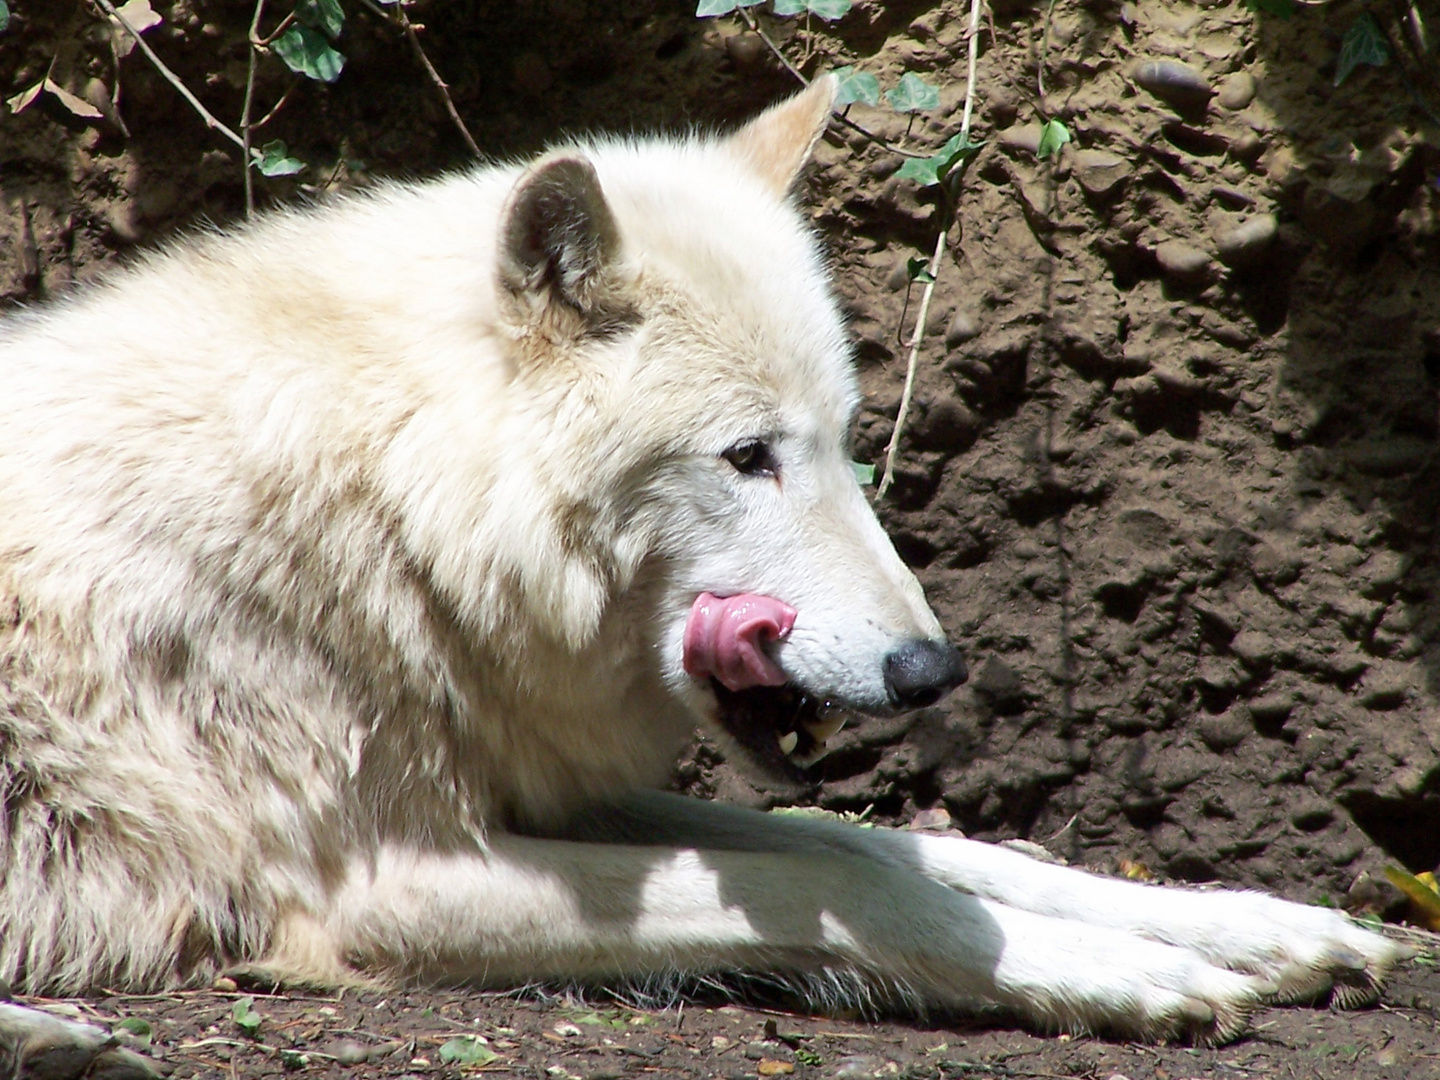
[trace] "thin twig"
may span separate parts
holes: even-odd
[[[420,42],[416,28],[409,20],[402,2],[394,5],[394,22],[402,28],[416,56],[443,100],[444,105],[451,119],[470,151],[478,158],[483,157],[481,150],[461,118],[449,93],[449,88],[430,61]]]
[[[1044,109],[1045,91],[1045,69],[1048,63],[1052,19],[1057,0],[1049,0],[1047,7],[1043,26],[1042,49],[1037,68],[1037,86],[1041,110]]]
[[[265,115],[251,124],[252,131],[257,130],[269,124],[288,101],[297,88],[303,84],[301,80],[297,79],[283,92],[281,96]]]
[[[911,402],[919,352],[945,246],[948,229],[942,226],[938,232],[934,249],[927,265],[928,278],[923,294],[912,339],[902,395],[894,429],[885,451],[885,466],[882,477],[877,489],[877,498],[883,498],[892,483],[896,448],[904,428]]]
[[[248,64],[246,90],[241,113],[241,132],[243,143],[243,170],[246,217],[251,217],[254,212],[253,182],[251,160],[251,115],[259,51],[258,36],[265,0],[257,0],[248,36]]]
[[[941,224],[927,269],[929,279],[926,283],[912,338],[903,390],[895,425],[885,451],[885,465],[876,495],[877,499],[884,497],[893,481],[896,451],[903,433],[911,402],[919,354],[924,337],[929,310],[938,278],[949,226],[949,208],[954,201],[944,197],[947,191],[958,190],[958,183],[968,166],[968,161],[942,182]],[[971,0],[968,34],[968,65],[966,94],[962,114],[961,145],[968,144],[971,124],[978,63],[979,23],[983,0]]]
[[[140,32],[121,15],[109,0],[93,0],[96,4],[112,18],[133,38],[137,45],[161,74],[191,105],[201,117],[208,128],[218,131],[243,150],[247,149],[245,140],[211,113],[194,95],[165,63],[155,53],[144,39]]]
[[[181,1052],[218,1046],[241,1049],[251,1049],[277,1056],[288,1054],[310,1058],[316,1058],[330,1062],[340,1062],[337,1056],[317,1050],[298,1050],[281,1048],[253,1040],[246,1040],[218,1036],[177,1044],[176,1049]]]
[[[910,149],[891,143],[848,118],[843,111],[834,110],[831,119],[856,132],[875,144],[890,152],[909,158],[928,158],[929,154]],[[804,86],[808,86],[810,81],[785,55],[776,43],[768,36],[748,9],[742,7],[739,12],[750,28],[762,41],[785,68]]]
[[[273,42],[284,34],[297,19],[296,13],[292,11],[284,17],[271,33],[262,37],[258,36],[258,23],[252,26],[251,41],[256,45],[262,48],[267,47]]]

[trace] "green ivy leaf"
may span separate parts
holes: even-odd
[[[886,92],[885,97],[890,104],[897,112],[912,113],[929,111],[939,106],[939,95],[938,90],[913,73],[906,72],[895,89]]]
[[[474,1035],[465,1035],[450,1040],[441,1045],[438,1054],[441,1062],[462,1067],[482,1067],[495,1061],[499,1055],[487,1046],[483,1039]]]
[[[1361,63],[1378,67],[1386,65],[1389,60],[1389,50],[1383,33],[1369,12],[1362,12],[1344,35],[1336,66],[1334,85],[1338,87],[1353,71]]]
[[[259,160],[255,162],[255,167],[266,177],[276,177],[294,175],[306,167],[304,162],[291,156],[285,143],[280,140],[274,140],[261,147]]]
[[[295,9],[296,18],[303,24],[323,31],[333,40],[339,36],[343,28],[344,13],[339,0],[300,0]]]
[[[777,16],[792,16],[809,13],[827,21],[834,21],[846,15],[853,5],[853,0],[773,0],[773,13]]]
[[[850,465],[857,483],[862,486],[874,485],[876,468],[873,464],[868,464],[851,460]]]
[[[149,1022],[139,1017],[126,1017],[115,1025],[116,1029],[128,1032],[143,1044],[147,1045],[151,1042],[152,1034],[152,1028]]]
[[[836,69],[833,73],[836,79],[837,86],[835,103],[839,108],[857,101],[872,107],[878,105],[880,93],[878,81],[873,74],[857,70],[853,65]]]
[[[272,43],[273,50],[291,70],[316,80],[331,83],[336,81],[344,67],[345,57],[333,48],[323,34],[306,25],[294,25]]]
[[[928,158],[908,158],[895,175],[900,178],[914,180],[922,186],[932,186],[944,180],[954,168],[976,156],[985,144],[969,142],[962,134],[957,134],[947,141],[936,154]]]
[[[908,259],[907,264],[907,273],[910,280],[917,283],[927,284],[935,281],[935,277],[928,269],[929,261],[926,257],[915,256]]]
[[[245,996],[236,1001],[232,1009],[232,1020],[247,1036],[254,1037],[257,1033],[263,1021],[263,1017],[254,1008],[254,998],[250,996]]]
[[[794,1050],[794,1056],[796,1061],[804,1065],[812,1067],[819,1067],[823,1062],[821,1055],[811,1050],[802,1047]]]
[[[711,17],[729,14],[738,8],[756,6],[765,0],[699,0],[696,10],[696,17]]]
[[[1036,152],[1036,157],[1042,160],[1058,153],[1063,146],[1071,141],[1072,137],[1065,125],[1057,119],[1051,119],[1042,127],[1040,139]]]

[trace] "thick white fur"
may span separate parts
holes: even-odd
[[[333,983],[399,977],[503,983],[753,970],[840,981],[913,1007],[998,1003],[1047,1025],[1227,1037],[1265,994],[1320,992],[1335,978],[1368,988],[1396,957],[1392,946],[1336,915],[1249,894],[1170,892],[1091,877],[969,842],[794,822],[639,792],[659,784],[713,694],[681,669],[683,619],[698,592],[772,594],[800,612],[776,659],[798,683],[866,711],[886,707],[881,661],[897,643],[941,631],[852,480],[845,444],[857,397],[843,330],[815,244],[784,195],[829,112],[824,83],[730,137],[578,144],[529,167],[496,167],[275,216],[231,236],[198,239],[0,330],[0,975],[27,992],[197,984],[230,964],[260,964],[282,978]],[[587,235],[550,268],[515,262],[508,235],[531,179],[580,176],[589,167],[604,197],[581,187],[555,243]],[[745,438],[769,441],[780,478],[741,476],[720,455]]]

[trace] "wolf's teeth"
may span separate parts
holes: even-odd
[[[817,744],[822,746],[839,731],[843,728],[846,722],[846,717],[844,713],[838,710],[822,712],[816,720],[805,722],[804,726]]]
[[[799,737],[796,731],[791,732],[778,736],[778,743],[782,753],[787,756],[793,753],[798,745]]]

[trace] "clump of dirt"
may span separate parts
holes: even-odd
[[[1266,887],[1293,898],[1391,906],[1375,872],[1388,859],[1422,871],[1440,863],[1440,583],[1436,384],[1440,377],[1440,268],[1436,238],[1440,130],[1413,101],[1412,68],[1360,66],[1333,86],[1348,9],[1259,19],[1238,2],[1148,0],[1030,5],[997,0],[982,36],[975,135],[987,144],[967,176],[921,352],[915,408],[881,515],[973,666],[971,684],[938,707],[839,735],[807,800],[897,825],[936,810],[981,839],[1030,838],[1075,864]],[[0,84],[13,96],[48,75],[99,119],[49,93],[0,124],[0,298],[12,306],[46,298],[202,221],[233,222],[245,209],[238,150],[213,133],[137,51],[117,62],[105,24],[86,7],[18,4],[0,41]],[[568,131],[732,123],[795,85],[740,20],[696,20],[691,2],[418,3],[407,8],[461,115],[487,154],[528,153]],[[403,35],[363,5],[348,9],[345,72],[332,86],[298,79],[270,58],[258,68],[256,113],[291,94],[264,131],[309,165],[297,178],[258,180],[261,205],[464,165],[468,151]],[[934,245],[935,196],[894,175],[900,158],[840,126],[820,146],[809,198],[852,318],[866,396],[855,455],[874,462],[892,433],[918,297],[905,264]],[[941,87],[941,108],[917,121],[856,104],[849,118],[889,140],[933,150],[958,129],[969,7],[954,0],[862,1],[837,24],[761,21],[806,72],[853,62],[891,87],[909,70]],[[964,1068],[930,1045],[948,1037],[918,1028],[838,1027],[849,1033],[818,1044],[829,1076],[891,1068],[921,1075],[1057,1073],[1158,1075],[1188,1066],[1174,1054],[965,1031]],[[238,120],[246,81],[249,6],[198,0],[154,0],[162,21],[146,39],[218,117]],[[756,1014],[723,1014],[692,1029],[637,1026],[657,1049],[566,1057],[569,1035],[524,1058],[528,1071],[597,1076],[637,1071],[753,1075]],[[687,789],[764,807],[783,799],[703,741],[679,771]],[[400,1019],[347,999],[344,1026],[411,1040],[375,1072],[420,1072],[437,1061]],[[1433,1026],[1433,979],[1417,1013],[1366,1027],[1354,1069],[1387,1076],[1407,1022]],[[1309,1044],[1303,1014],[1286,1013],[1238,1058],[1236,1068],[1283,1076],[1286,1047]],[[307,1001],[275,1001],[289,1032],[340,1029]],[[490,1029],[554,1026],[554,1014],[490,1003]],[[1055,117],[1074,137],[1055,159],[1036,159],[1041,121]],[[476,998],[392,998],[440,1011],[447,1034]],[[226,1032],[221,999],[163,998],[184,1003]],[[231,1061],[258,1074],[284,1064],[260,1051]],[[1350,1073],[1321,1055],[1305,1075]]]

